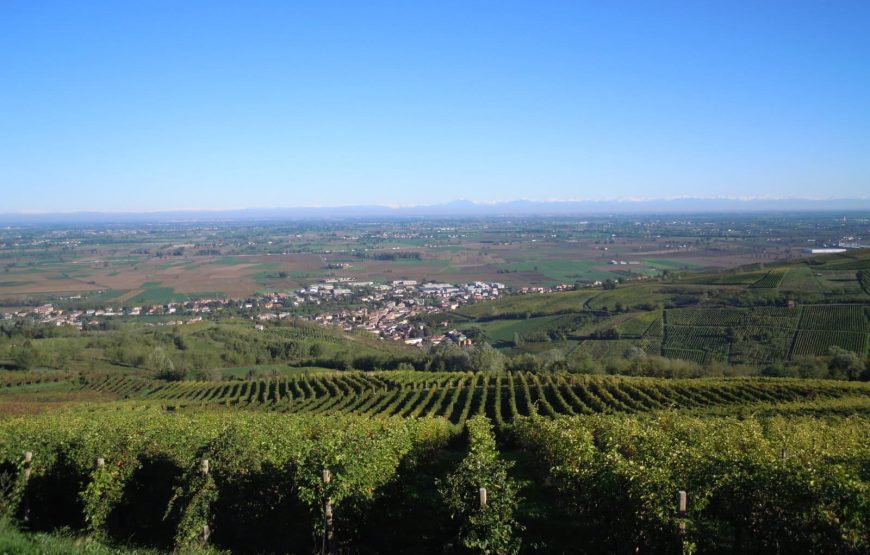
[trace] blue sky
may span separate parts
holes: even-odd
[[[64,2],[5,0],[0,11],[0,211],[157,210],[364,204],[423,205],[461,198],[480,201],[670,197],[674,196],[870,197],[870,2],[580,2],[512,1],[316,2]]]

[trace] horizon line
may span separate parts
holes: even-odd
[[[107,215],[137,215],[185,213],[210,213],[279,210],[329,210],[363,208],[392,210],[396,211],[418,209],[446,207],[452,204],[468,204],[484,208],[492,208],[519,203],[564,205],[585,203],[592,204],[604,203],[645,204],[682,201],[723,202],[821,202],[866,201],[870,200],[869,196],[835,197],[785,197],[763,196],[715,196],[711,197],[683,195],[666,197],[631,197],[544,199],[519,198],[507,200],[476,200],[461,198],[441,202],[395,205],[397,204],[367,204],[307,205],[226,207],[220,208],[180,208],[145,210],[129,210],[125,209],[91,210],[84,209],[60,211],[20,210],[0,213],[0,216],[42,216]]]

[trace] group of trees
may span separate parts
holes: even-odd
[[[794,361],[782,362],[776,362],[762,369],[761,374],[765,376],[780,377],[819,378],[870,381],[870,358],[835,346],[830,348],[828,355],[802,358]]]
[[[20,343],[11,343],[5,350],[6,356],[1,355],[4,351],[0,348],[0,358],[6,358],[18,370],[28,370],[38,367],[46,367],[60,369],[65,369],[71,361],[79,357],[81,353],[81,346],[74,341],[62,341],[44,345],[36,343],[29,338]]]
[[[579,352],[568,355],[564,349],[556,348],[530,353],[514,353],[493,348],[482,328],[470,328],[467,333],[475,345],[463,346],[448,342],[417,352],[393,350],[359,349],[351,342],[340,341],[318,328],[292,328],[276,327],[272,333],[257,332],[246,327],[218,325],[197,331],[177,328],[145,330],[127,328],[94,333],[15,324],[3,327],[0,334],[0,365],[25,370],[42,367],[73,370],[91,367],[97,362],[150,370],[165,379],[210,378],[218,368],[284,364],[350,370],[500,371],[509,370],[536,372],[566,371],[570,372],[672,377],[748,375],[855,380],[870,380],[870,357],[834,346],[827,355],[775,362],[763,367],[711,363],[704,365],[693,362],[650,355],[639,347],[629,348],[620,356],[600,360]],[[619,334],[613,329],[593,334],[603,339],[617,339]],[[514,338],[514,346],[539,339],[518,334]],[[566,317],[565,326],[578,324]],[[738,333],[729,327],[728,334],[734,337]],[[563,327],[555,326],[551,332],[559,332]]]
[[[366,355],[354,358],[344,355],[342,366],[321,360],[318,364],[341,369],[374,370],[411,369],[437,371],[498,371],[551,372],[564,371],[578,373],[681,378],[711,376],[736,376],[757,375],[779,377],[821,378],[870,381],[870,359],[853,352],[834,347],[827,356],[807,358],[771,365],[762,369],[753,366],[735,365],[713,362],[704,365],[691,361],[649,355],[638,347],[629,348],[621,357],[597,359],[586,353],[572,354],[570,360],[562,349],[552,349],[535,354],[527,353],[507,355],[485,343],[464,348],[451,343],[437,346],[417,358]]]

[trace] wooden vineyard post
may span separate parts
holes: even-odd
[[[23,497],[22,501],[23,517],[23,522],[27,525],[30,520],[30,506],[27,486],[31,477],[33,455],[31,451],[27,451],[24,453],[23,466]]]
[[[98,468],[101,467],[105,466],[105,459],[102,457],[98,457],[96,460],[96,464]]]
[[[488,500],[488,496],[486,488],[482,487],[479,490],[479,496],[480,508],[482,509],[486,508]]]
[[[323,555],[334,555],[336,552],[336,540],[334,532],[334,520],[332,500],[327,494],[324,498],[324,533],[322,551]],[[322,482],[325,490],[328,485],[331,481],[331,474],[328,469],[324,469],[322,475]]]
[[[203,526],[201,540],[203,544],[208,544],[211,533],[211,529],[207,521]],[[203,476],[207,478],[209,471],[209,460],[204,458],[201,461],[201,465],[200,469]]]
[[[680,540],[682,553],[686,553],[686,544],[685,540],[686,532],[686,523],[685,521],[687,513],[687,492],[684,490],[678,490],[678,514],[679,518],[678,527],[678,535]]]

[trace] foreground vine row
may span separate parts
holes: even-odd
[[[300,415],[219,409],[171,413],[128,402],[0,420],[0,476],[9,487],[0,492],[0,514],[34,530],[64,528],[110,542],[183,550],[208,544],[237,553],[313,553],[324,547],[335,552],[490,552],[674,553],[682,550],[719,553],[866,553],[870,547],[870,474],[870,419],[860,416],[843,418],[787,417],[760,418],[698,417],[674,412],[518,418],[504,430],[500,448],[486,416],[469,416],[464,434],[444,419],[372,418],[343,415]],[[678,512],[677,491],[687,492],[686,514]]]

